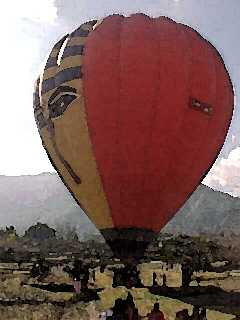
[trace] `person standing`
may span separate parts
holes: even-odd
[[[81,260],[76,260],[75,259],[72,270],[69,266],[68,268],[68,266],[64,268],[65,273],[66,272],[72,277],[73,281],[73,286],[76,294],[80,294],[82,289],[82,282],[84,275],[83,271],[82,262]]]
[[[176,315],[176,316],[175,320],[189,320],[190,318],[188,311],[188,309],[184,309],[182,310],[177,312]]]
[[[126,311],[127,319],[130,320],[139,320],[140,318],[138,313],[138,309],[136,307],[134,302],[133,297],[129,291],[128,294],[128,295],[125,301]]]
[[[200,315],[199,319],[202,320],[207,320],[206,310],[207,309],[203,308],[200,313]]]
[[[153,287],[157,287],[158,285],[157,280],[157,276],[156,272],[153,272],[152,279],[152,285]]]
[[[160,307],[159,303],[155,303],[153,309],[148,315],[148,320],[165,320],[165,317],[163,313],[160,309]]]

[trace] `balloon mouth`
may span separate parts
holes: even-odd
[[[109,229],[105,229],[101,231],[107,243],[110,247],[113,253],[114,257],[119,259],[123,262],[132,262],[135,260],[136,262],[143,258],[146,250],[148,246],[157,235],[154,231],[148,229],[138,228],[111,228]]]

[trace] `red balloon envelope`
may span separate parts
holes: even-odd
[[[42,76],[37,84],[34,105],[36,118],[44,146],[57,170],[77,201],[97,226],[115,251],[119,256],[136,251],[140,255],[154,233],[160,231],[184,203],[199,184],[214,162],[224,142],[232,116],[234,95],[230,79],[221,57],[215,48],[191,28],[164,17],[151,18],[141,13],[127,17],[117,15],[109,16],[95,26],[96,22],[86,23],[56,44],[51,53]]]

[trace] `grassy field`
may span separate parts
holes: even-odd
[[[117,298],[126,298],[128,291],[130,291],[141,316],[145,317],[152,308],[154,303],[159,302],[162,310],[168,320],[174,320],[176,312],[186,307],[191,315],[193,306],[178,300],[151,294],[147,288],[143,288],[139,289],[135,288],[128,290],[124,287],[112,288],[112,272],[108,270],[101,274],[97,269],[95,287],[105,288],[98,293],[100,300],[84,303],[82,302],[72,303],[71,300],[75,295],[70,292],[52,292],[32,287],[31,284],[38,282],[30,278],[28,274],[23,274],[16,272],[6,274],[7,280],[0,282],[0,299],[3,300],[15,298],[34,300],[38,300],[39,304],[34,306],[22,305],[17,305],[0,307],[0,311],[3,320],[16,320],[20,319],[29,320],[53,320],[98,319],[101,311],[111,308],[114,304]],[[165,273],[167,277],[167,285],[173,287],[181,285],[181,276],[178,270],[179,266],[174,266],[171,270],[160,264],[155,263],[153,264],[144,264],[140,266],[141,276],[142,281],[146,286],[151,285],[153,270],[157,273],[159,285],[162,280],[162,274]],[[212,282],[216,285],[220,281],[220,286],[231,288],[238,289],[240,278],[222,278],[215,280],[213,274],[206,274],[204,280],[200,285],[206,285]],[[60,269],[55,268],[45,281],[45,283],[71,284],[71,280],[66,273],[63,273]],[[213,310],[207,310],[207,320],[226,320],[234,319],[233,315],[221,313]],[[64,307],[56,306],[56,302],[63,302],[67,302]]]

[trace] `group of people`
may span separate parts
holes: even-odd
[[[75,260],[72,268],[68,264],[63,270],[71,277],[73,281],[73,285],[76,293],[79,293],[87,288],[90,277],[91,275],[92,283],[94,283],[96,279],[95,274],[95,268],[91,268],[91,265],[84,263],[80,260]],[[113,282],[112,286],[115,287],[120,286],[124,286],[129,289],[133,287],[143,287],[140,276],[140,272],[135,265],[125,265],[124,267],[120,268],[113,267],[108,269],[113,271]],[[31,277],[45,278],[50,272],[50,267],[44,259],[38,259],[34,264],[31,270]],[[153,271],[153,286],[158,286],[157,279],[157,274]],[[100,272],[104,272],[106,265],[100,265]],[[163,282],[162,286],[166,286],[166,277],[164,273],[163,278]]]
[[[129,289],[133,287],[143,287],[143,284],[141,283],[140,272],[135,264],[126,264],[123,268],[115,267],[109,268],[109,270],[113,271],[113,282],[112,287],[124,286]],[[69,275],[73,280],[73,285],[75,289],[76,293],[80,293],[80,291],[86,289],[87,287],[90,276],[90,269],[91,269],[92,281],[94,284],[95,280],[95,267],[91,268],[90,264],[83,263],[81,260],[74,260],[73,267],[67,266],[63,270],[69,274]],[[31,276],[34,277],[44,278],[49,274],[50,270],[49,266],[44,259],[38,259],[32,268],[31,272]],[[152,287],[158,287],[157,276],[156,272],[153,272],[152,279]],[[163,274],[162,279],[162,287],[167,287],[166,282],[166,276],[167,275]],[[100,272],[105,272],[106,264],[102,263],[100,266]],[[186,272],[183,272],[183,278],[189,278],[189,273],[183,268]]]
[[[140,272],[135,265],[130,265],[126,264],[123,268],[114,268],[109,269],[112,270],[114,274],[113,277],[113,282],[112,286],[115,287],[120,286],[124,286],[129,289],[129,288],[136,287],[142,287],[142,285],[140,277]]]
[[[128,295],[126,299],[125,300],[120,298],[116,299],[115,303],[113,307],[113,308],[101,313],[100,318],[100,320],[137,320],[145,319],[152,320],[165,320],[164,314],[163,313],[160,309],[159,303],[155,303],[153,308],[151,312],[145,317],[140,316],[137,307],[136,307],[132,296],[129,292]]]
[[[139,320],[143,319],[152,320],[165,320],[167,319],[164,314],[160,309],[159,303],[155,303],[151,312],[146,315],[148,316],[143,317],[139,315],[138,310],[135,305],[132,296],[129,292],[126,300],[120,298],[115,301],[113,308],[101,313],[100,316],[100,320]],[[193,310],[192,315],[189,315],[188,309],[184,309],[177,312],[176,315],[175,320],[207,320],[206,311],[204,308],[200,309],[199,307],[194,307]]]

